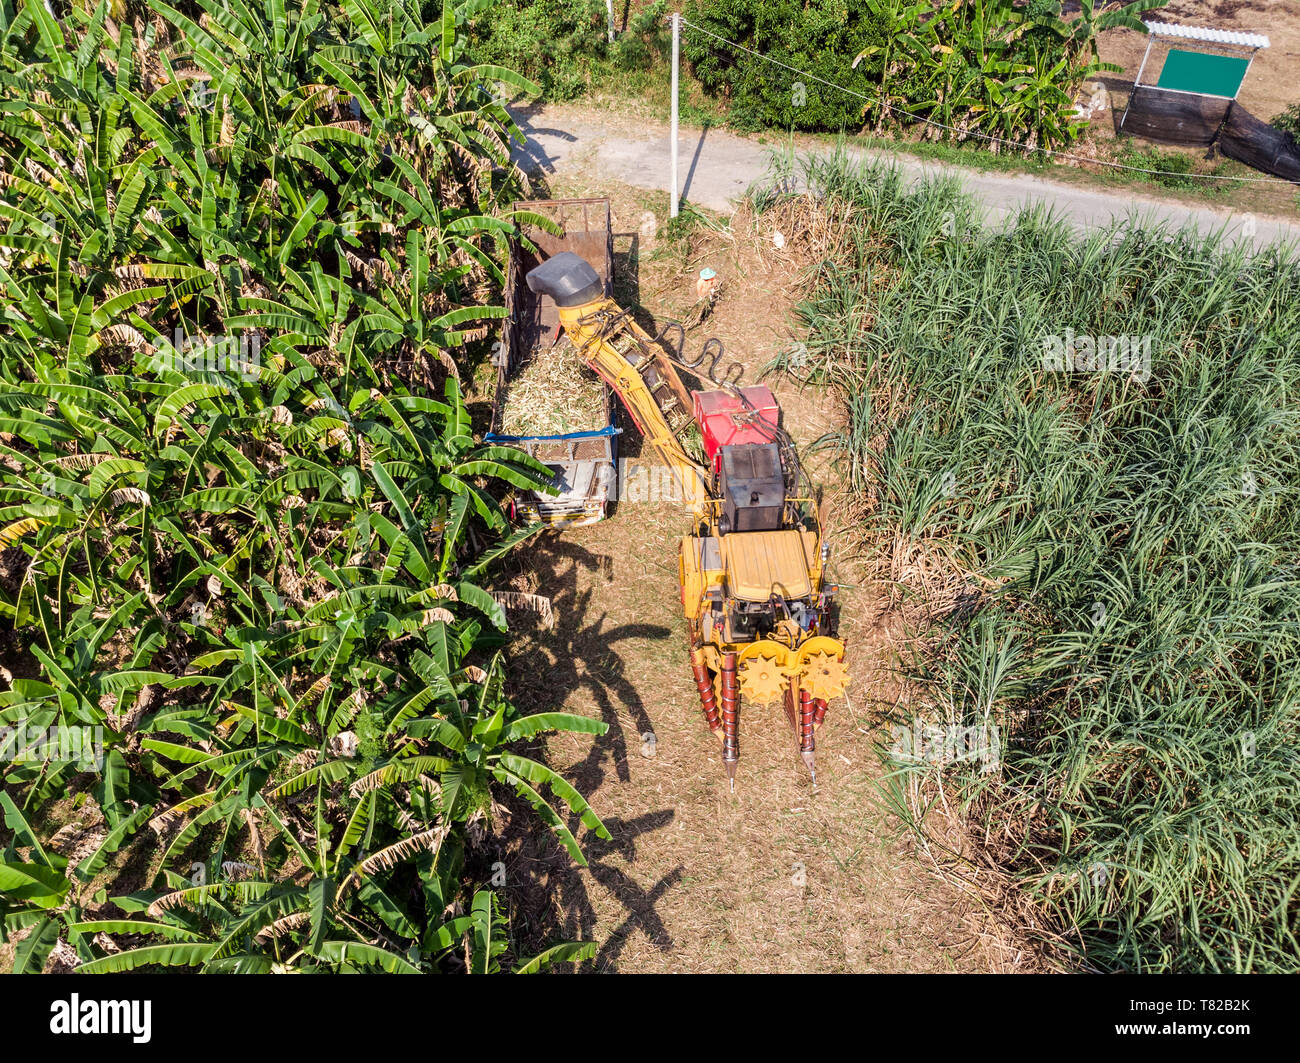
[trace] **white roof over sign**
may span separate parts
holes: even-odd
[[[1266,48],[1270,46],[1269,37],[1262,35],[1180,25],[1160,22],[1152,22],[1146,24],[1151,35],[1203,41],[1207,43],[1228,44],[1254,48]]]

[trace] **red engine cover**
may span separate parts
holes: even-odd
[[[780,425],[780,408],[771,390],[764,384],[739,389],[745,403],[730,392],[719,390],[693,393],[694,417],[702,432],[704,447],[710,463],[716,472],[719,467],[719,453],[721,446],[768,443],[774,441],[772,430]]]

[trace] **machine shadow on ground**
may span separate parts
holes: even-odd
[[[552,600],[553,626],[522,630],[519,647],[512,651],[509,670],[511,698],[523,713],[567,709],[578,698],[585,714],[598,717],[610,728],[594,740],[580,760],[559,770],[583,794],[592,794],[607,782],[629,783],[628,757],[637,755],[627,739],[658,728],[628,669],[629,643],[670,640],[673,631],[655,623],[613,623],[599,601],[601,587],[613,582],[613,557],[553,532],[538,538],[529,552],[527,570],[514,576]],[[531,949],[559,940],[594,939],[599,920],[585,875],[573,874],[570,857],[549,834],[537,831],[527,814],[512,817],[502,839],[515,902],[523,907],[519,926]],[[566,813],[566,825],[574,832],[588,861],[590,876],[625,908],[619,930],[607,935],[593,966],[602,971],[615,970],[622,943],[638,927],[654,942],[670,948],[672,940],[654,906],[682,877],[680,866],[645,889],[612,860],[635,862],[638,836],[671,825],[676,812],[666,807],[630,818],[603,817],[610,840],[583,829],[577,814]],[[557,692],[561,692],[566,704],[557,704]]]

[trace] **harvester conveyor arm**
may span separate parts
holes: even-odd
[[[693,421],[692,400],[664,351],[607,295],[605,283],[589,263],[572,252],[561,252],[529,271],[525,278],[530,290],[552,298],[558,311],[561,324],[586,363],[614,390],[645,437],[676,478],[684,500],[699,519],[710,513],[709,477],[707,471],[686,453],[673,427],[675,417],[680,427]]]
[[[601,299],[577,306],[558,309],[562,326],[587,364],[614,390],[648,443],[671,470],[682,492],[682,498],[700,519],[708,513],[709,481],[707,471],[686,453],[668,418],[676,411],[689,421],[691,414],[689,395],[667,357],[655,348],[654,341],[610,299]]]

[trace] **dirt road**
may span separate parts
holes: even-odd
[[[1261,248],[1278,241],[1300,246],[1300,227],[1282,219],[1144,197],[1129,191],[1101,191],[1022,174],[985,173],[882,152],[859,152],[865,156],[893,161],[912,180],[943,174],[955,174],[984,207],[987,221],[995,225],[1027,205],[1041,204],[1059,213],[1079,229],[1104,227],[1130,217],[1208,232],[1222,229],[1229,239],[1249,239]],[[576,165],[592,166],[601,177],[645,189],[666,191],[670,183],[668,126],[638,119],[633,124],[612,114],[594,115],[588,107],[550,104],[515,112],[528,141],[515,152],[515,161],[526,170],[554,175]],[[682,128],[679,132],[679,164],[684,200],[718,211],[728,211],[751,184],[762,178],[769,169],[772,148],[718,129]]]

